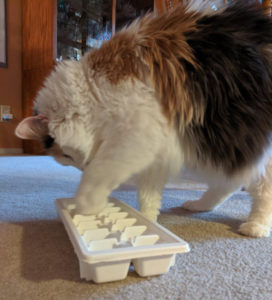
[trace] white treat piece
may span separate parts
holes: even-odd
[[[99,217],[108,216],[112,213],[117,212],[118,212],[122,209],[119,207],[106,207],[106,209],[105,207],[103,211],[102,209],[102,212],[97,215],[98,217],[99,219]]]
[[[126,219],[121,219],[117,220],[113,226],[112,225],[111,231],[122,231],[126,228],[130,226],[131,226],[136,223],[137,219],[135,218],[128,218]]]
[[[86,244],[87,244],[91,241],[96,240],[100,240],[106,238],[106,237],[109,233],[109,230],[106,228],[103,228],[99,229],[95,229],[85,230],[84,234],[83,235],[83,239]]]
[[[147,227],[143,225],[139,226],[136,226],[126,227],[124,231],[121,236],[121,241],[132,241],[135,237],[139,236],[144,232],[146,231]]]
[[[116,245],[118,241],[117,240],[116,238],[109,238],[111,239],[107,239],[91,241],[88,245],[89,252],[90,251],[100,251],[112,249],[114,245]]]
[[[132,243],[132,244],[134,247],[148,245],[152,245],[156,243],[159,240],[159,236],[155,234],[153,235],[147,235],[137,236]]]
[[[72,217],[73,221],[73,222],[75,225],[76,226],[81,222],[87,221],[91,221],[96,219],[96,216],[94,215],[75,215]]]
[[[127,217],[128,215],[128,213],[126,212],[119,212],[115,213],[110,213],[107,218],[106,216],[104,219],[104,223],[106,224],[110,222],[114,223],[115,222],[120,219],[123,219]]]
[[[100,224],[101,226],[101,221],[99,220],[89,220],[91,221],[87,221],[79,222],[77,226],[76,226],[78,231],[81,235],[87,230],[93,229],[97,229],[99,226]]]

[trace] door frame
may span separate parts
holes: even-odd
[[[33,115],[33,102],[46,77],[54,67],[57,53],[57,0],[44,0],[40,1],[26,0],[22,0],[22,105],[23,117],[27,117]],[[40,142],[24,140],[23,143],[23,147],[24,153],[31,154],[44,154]]]

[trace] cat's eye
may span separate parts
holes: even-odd
[[[54,143],[54,138],[50,137],[52,136],[46,135],[48,136],[45,136],[43,141],[45,149],[49,149],[52,148],[52,147]]]

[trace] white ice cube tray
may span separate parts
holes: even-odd
[[[97,283],[119,280],[124,279],[127,275],[131,263],[139,276],[149,276],[162,274],[168,272],[169,268],[175,264],[175,254],[189,251],[189,245],[184,241],[157,223],[149,220],[138,211],[118,200],[111,198],[109,202],[102,212],[96,215],[85,216],[74,214],[75,205],[73,199],[57,199],[56,202],[58,213],[65,227],[73,246],[79,260],[80,268],[80,276],[82,279],[91,280]]]

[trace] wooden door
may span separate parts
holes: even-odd
[[[57,21],[57,4],[56,0],[44,0],[40,1],[26,0],[22,0],[22,80],[23,116],[26,117],[32,115],[33,101],[38,91],[41,87],[45,78],[53,68],[56,56],[57,43],[56,39]],[[32,154],[42,154],[42,149],[40,143],[32,141],[24,141],[23,147],[25,153]]]

